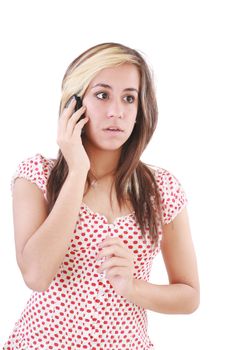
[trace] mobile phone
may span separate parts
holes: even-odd
[[[76,100],[75,111],[75,112],[80,108],[82,107],[82,101],[80,97],[76,95],[71,96],[73,97],[74,96]]]
[[[72,95],[66,104],[65,107],[69,107],[68,106],[72,98],[74,97],[76,101],[76,104],[74,110],[75,112],[82,107],[82,98],[81,100],[80,96],[74,95]],[[85,115],[84,114],[82,115],[81,116],[77,122],[80,121],[80,120],[85,118]]]

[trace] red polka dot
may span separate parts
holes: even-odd
[[[84,203],[82,203],[70,243],[65,257],[48,289],[44,292],[33,292],[13,330],[6,344],[5,349],[60,349],[72,350],[83,349],[93,350],[110,349],[119,350],[126,349],[141,349],[145,350],[154,349],[154,345],[149,338],[147,331],[147,315],[145,310],[130,302],[125,298],[117,294],[107,278],[100,275],[97,271],[98,265],[96,259],[98,251],[98,244],[104,240],[107,235],[119,238],[125,246],[134,253],[134,278],[149,280],[153,260],[160,250],[160,243],[162,236],[162,223],[160,223],[158,232],[159,240],[156,250],[151,248],[151,241],[148,228],[144,239],[133,213],[117,218],[113,224],[109,224],[105,216],[94,212]],[[167,170],[157,167],[154,171],[161,197],[163,224],[168,223],[177,215],[187,202],[185,194],[178,180]],[[36,184],[42,191],[46,199],[46,183],[54,163],[52,159],[48,159],[37,153],[36,155],[21,162],[12,178],[11,187],[17,177],[23,177]]]

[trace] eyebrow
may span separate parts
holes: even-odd
[[[103,83],[99,83],[95,85],[92,87],[92,89],[98,86],[111,89],[112,91],[112,87],[110,85]],[[122,91],[137,91],[135,92],[139,93],[137,89],[130,87],[131,88],[126,88]]]

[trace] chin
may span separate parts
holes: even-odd
[[[100,149],[104,151],[111,151],[109,152],[113,151],[112,152],[116,151],[121,150],[123,145],[121,144],[119,145],[96,145],[96,148]]]
[[[86,145],[103,150],[108,151],[115,151],[121,149],[124,144],[127,140],[111,139],[107,140],[102,140],[90,138],[86,135],[83,135],[83,141],[84,141]]]

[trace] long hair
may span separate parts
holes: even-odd
[[[73,61],[68,67],[63,78],[62,85],[62,93],[59,111],[59,116],[73,93],[83,97],[91,81],[99,71],[106,68],[115,67],[125,63],[129,63],[136,66],[140,75],[140,86],[138,108],[135,126],[128,140],[123,144],[120,157],[116,171],[114,184],[120,209],[125,202],[126,197],[128,197],[134,209],[136,218],[142,234],[145,238],[147,228],[152,244],[156,244],[158,239],[158,225],[161,220],[161,203],[160,196],[153,168],[140,160],[141,155],[149,142],[157,126],[158,114],[157,104],[153,80],[153,71],[151,70],[141,54],[135,50],[118,43],[114,43],[110,42],[97,45],[92,47],[84,52]],[[49,212],[51,211],[63,184],[68,174],[68,165],[60,149],[59,149],[57,158],[48,180],[47,185],[47,195],[49,207]],[[89,190],[91,181],[91,172],[89,171],[87,175],[87,191]]]

